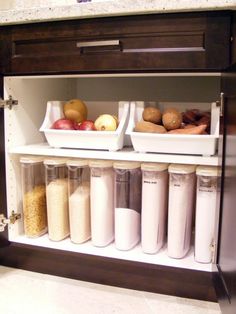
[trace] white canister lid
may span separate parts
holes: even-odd
[[[56,158],[52,157],[54,158],[48,158],[44,160],[44,164],[47,165],[56,165],[54,166],[66,165],[66,163],[68,159],[62,158]]]
[[[114,168],[117,169],[128,169],[126,170],[139,168],[141,167],[141,163],[139,162],[122,161],[115,161],[113,165]]]
[[[194,173],[196,170],[196,165],[177,164],[171,164],[170,166],[169,164],[168,171],[171,173],[183,174],[187,174]]]
[[[106,168],[113,167],[113,161],[111,160],[99,160],[95,159],[97,160],[91,160],[89,161],[89,165],[90,167],[99,168]]]
[[[20,162],[23,163],[31,164],[38,163],[42,163],[44,161],[44,157],[40,156],[24,156],[20,157]]]
[[[89,160],[85,159],[71,159],[66,162],[67,166],[71,166],[84,167],[89,165]]]
[[[153,163],[149,162],[151,163],[142,163],[141,165],[141,169],[147,171],[163,171],[168,169],[169,164],[165,163]]]
[[[214,166],[198,166],[196,170],[196,174],[200,176],[210,176],[214,177],[222,175],[221,174],[220,167]]]

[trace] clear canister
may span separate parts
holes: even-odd
[[[141,163],[142,175],[142,208],[141,221],[142,249],[144,253],[155,254],[163,245],[165,240],[166,234],[167,209],[168,199],[168,164],[162,163]]]
[[[175,258],[181,258],[186,255],[190,248],[190,244],[192,228],[192,218],[194,210],[195,204],[195,195],[196,189],[195,185],[196,179],[196,173],[195,175],[196,166],[192,165],[172,164],[168,167],[169,171],[169,191],[168,214],[168,235],[167,246],[168,256]]]
[[[37,237],[42,235],[47,232],[47,218],[46,201],[45,178],[43,159],[40,157],[35,157],[20,157],[21,169],[22,186],[23,202],[23,209],[24,231],[26,236],[31,237]]]
[[[114,179],[113,162],[108,160],[93,160],[89,162],[90,168],[91,177],[90,184],[90,195],[91,217],[91,233],[92,245],[102,247],[107,245],[114,240]]]
[[[46,189],[47,209],[48,225],[48,229],[49,239],[55,241],[59,241],[69,236],[69,222],[68,199],[68,187],[67,172],[66,160],[61,158],[52,158],[44,160],[44,164],[46,169]]]
[[[115,245],[117,249],[124,250],[128,250],[135,246],[140,240],[141,228],[141,204],[142,178],[140,164],[139,162],[132,162],[118,161],[114,162],[115,174]]]
[[[77,243],[82,243],[90,239],[91,235],[90,210],[90,177],[89,164],[88,160],[81,159],[67,160],[68,174],[69,210],[70,232],[70,237],[72,242]]]
[[[211,246],[214,241],[214,237],[215,223],[217,203],[217,196],[219,189],[219,180],[220,172],[218,167],[210,166],[198,166],[196,171],[197,177],[196,217],[195,224],[195,261],[203,263],[208,263],[212,262],[212,255]]]

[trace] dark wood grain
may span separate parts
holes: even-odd
[[[146,15],[123,17],[101,18],[86,20],[80,20],[12,26],[7,28],[11,35],[9,38],[11,46],[10,73],[19,74],[60,73],[87,73],[145,71],[154,71],[173,70],[177,71],[190,70],[220,70],[226,68],[230,62],[230,24],[231,16],[229,12],[210,12],[208,13],[197,13]],[[84,49],[76,47],[76,42],[98,41],[103,40],[119,40],[119,47],[92,47]]]
[[[49,274],[109,285],[171,295],[198,299],[203,300],[216,301],[216,297],[212,283],[212,277],[210,272],[205,272],[161,266],[136,262],[108,258],[49,249],[11,243],[11,246],[6,246],[0,250],[0,264],[12,267],[17,267],[28,270]]]

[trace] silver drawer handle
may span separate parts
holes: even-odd
[[[104,46],[118,46],[120,45],[120,41],[118,40],[105,40],[103,41],[94,41],[82,42],[78,42],[76,43],[76,47],[81,48],[87,47]]]

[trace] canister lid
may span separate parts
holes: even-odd
[[[85,159],[71,159],[66,162],[67,166],[74,166],[81,167],[88,166],[89,164],[89,160]]]
[[[66,165],[66,163],[68,159],[62,158],[57,158],[51,157],[53,158],[48,158],[44,160],[44,164],[47,165],[56,165],[54,166],[61,165]]]
[[[187,174],[192,173],[196,171],[196,165],[177,164],[171,164],[170,166],[169,164],[168,171],[171,173],[183,174]]]
[[[117,169],[134,169],[139,168],[141,167],[141,163],[139,162],[122,161],[115,161],[113,165],[114,168]]]
[[[102,168],[106,168],[113,167],[113,161],[111,160],[99,160],[95,159],[97,160],[90,160],[89,162],[89,166],[91,167]]]
[[[202,176],[215,176],[213,177],[219,176],[221,175],[220,171],[220,167],[214,166],[198,166],[196,170],[196,174]]]
[[[165,163],[153,163],[149,162],[151,163],[142,163],[141,165],[141,169],[147,171],[163,171],[168,169],[169,164]]]
[[[20,157],[20,162],[23,163],[32,164],[36,163],[40,163],[44,161],[44,157],[40,156],[24,156]]]

